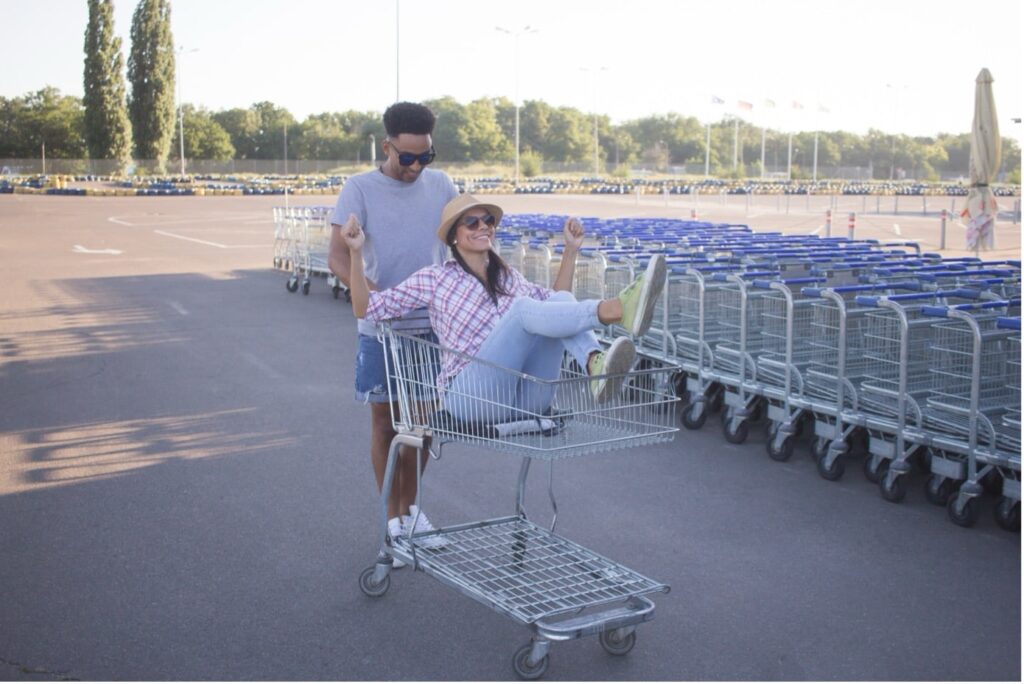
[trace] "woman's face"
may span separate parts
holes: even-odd
[[[487,252],[491,249],[491,241],[495,233],[496,222],[495,217],[483,208],[478,207],[467,210],[458,220],[455,236],[455,246],[463,254]]]

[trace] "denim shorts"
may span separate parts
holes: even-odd
[[[390,353],[389,342],[381,343],[376,336],[359,334],[355,367],[355,400],[365,403],[391,403],[392,397],[397,400],[397,390],[393,378],[389,381],[385,359],[385,355]],[[432,332],[419,337],[437,344],[436,335]],[[388,358],[386,363],[392,363],[394,359]],[[433,378],[441,370],[437,368]]]

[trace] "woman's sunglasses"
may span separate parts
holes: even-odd
[[[492,228],[496,225],[497,219],[492,214],[486,214],[482,217],[474,216],[466,216],[461,220],[461,224],[471,231],[476,231],[480,229],[485,225]]]
[[[417,154],[408,152],[403,152],[395,150],[398,154],[398,160],[400,165],[404,167],[410,166],[417,161],[422,166],[426,166],[432,163],[437,155],[432,145],[429,151]]]

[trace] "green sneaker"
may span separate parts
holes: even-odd
[[[621,291],[618,296],[622,304],[623,314],[621,325],[632,335],[637,337],[644,336],[650,327],[654,311],[655,303],[665,284],[667,270],[664,255],[658,254],[651,257],[644,274],[640,276],[632,283]]]
[[[625,379],[624,374],[631,370],[636,354],[634,344],[628,337],[618,337],[611,345],[607,351],[596,354],[588,365],[589,374],[596,378],[590,381],[590,388],[596,403],[603,403],[617,396],[621,389]]]

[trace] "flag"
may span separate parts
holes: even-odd
[[[716,96],[712,95],[711,99],[711,103],[716,105],[720,104],[724,104],[725,102],[724,100]]]
[[[800,103],[794,100],[793,102],[792,100],[792,108],[795,109],[800,110],[804,109],[803,105]]]
[[[773,100],[769,100],[765,99],[765,105],[770,108],[775,108],[776,106],[775,102]]]
[[[753,104],[749,102],[743,101],[737,101],[737,105],[740,109],[749,110],[753,110]]]

